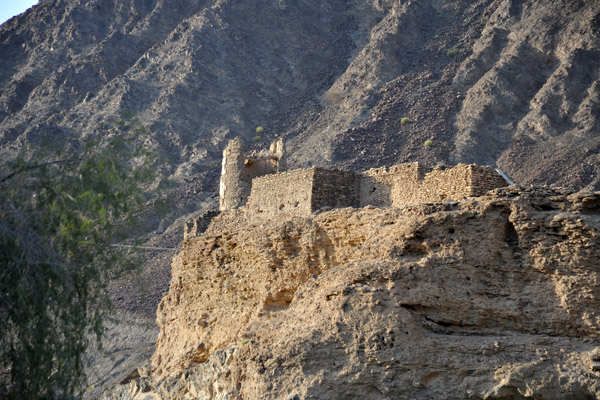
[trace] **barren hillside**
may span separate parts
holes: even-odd
[[[293,142],[292,167],[305,165],[369,167],[414,160],[430,163],[477,162],[500,166],[518,183],[557,184],[575,189],[598,187],[598,88],[600,76],[600,3],[592,1],[502,0],[490,1],[286,1],[179,1],[174,7],[163,1],[43,0],[37,6],[0,27],[0,144],[4,156],[25,145],[33,151],[47,139],[55,141],[81,135],[108,135],[107,125],[134,115],[146,129],[139,141],[164,156],[161,172],[183,186],[198,186],[211,193],[216,174],[206,173],[216,168],[225,142],[238,134],[252,140],[256,126],[265,127],[259,144],[279,135]],[[189,190],[179,203],[197,202],[199,194]],[[434,146],[423,148],[424,140],[431,139]]]

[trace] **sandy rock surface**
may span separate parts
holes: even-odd
[[[493,190],[486,196],[467,200],[394,209],[342,209],[323,212],[310,217],[245,224],[243,210],[217,217],[204,235],[187,241],[173,263],[171,288],[158,308],[157,320],[161,330],[148,376],[117,388],[118,398],[221,399],[466,399],[538,398],[543,399],[583,399],[600,397],[600,194],[577,194],[547,189],[526,190],[513,188]]]

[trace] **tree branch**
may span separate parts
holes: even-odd
[[[44,167],[49,165],[60,164],[79,160],[77,159],[69,159],[65,160],[58,160],[42,163],[40,164],[30,165],[13,172],[0,179],[0,183],[3,183],[9,179],[10,179],[17,175],[26,171],[27,171]]]

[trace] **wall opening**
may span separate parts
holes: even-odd
[[[505,224],[504,233],[504,239],[511,249],[516,250],[520,250],[519,243],[519,239],[518,234],[514,226],[511,221],[507,219]]]

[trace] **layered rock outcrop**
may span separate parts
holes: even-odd
[[[173,263],[171,288],[159,306],[157,317],[161,330],[153,360],[153,376],[134,381],[122,393],[123,399],[133,394],[178,399],[397,399],[504,399],[508,398],[573,399],[598,398],[600,390],[600,194],[575,194],[547,189],[524,190],[511,187],[491,191],[485,196],[458,201],[385,209],[337,209],[309,217],[250,224],[241,210],[216,217],[204,235],[187,241]]]

